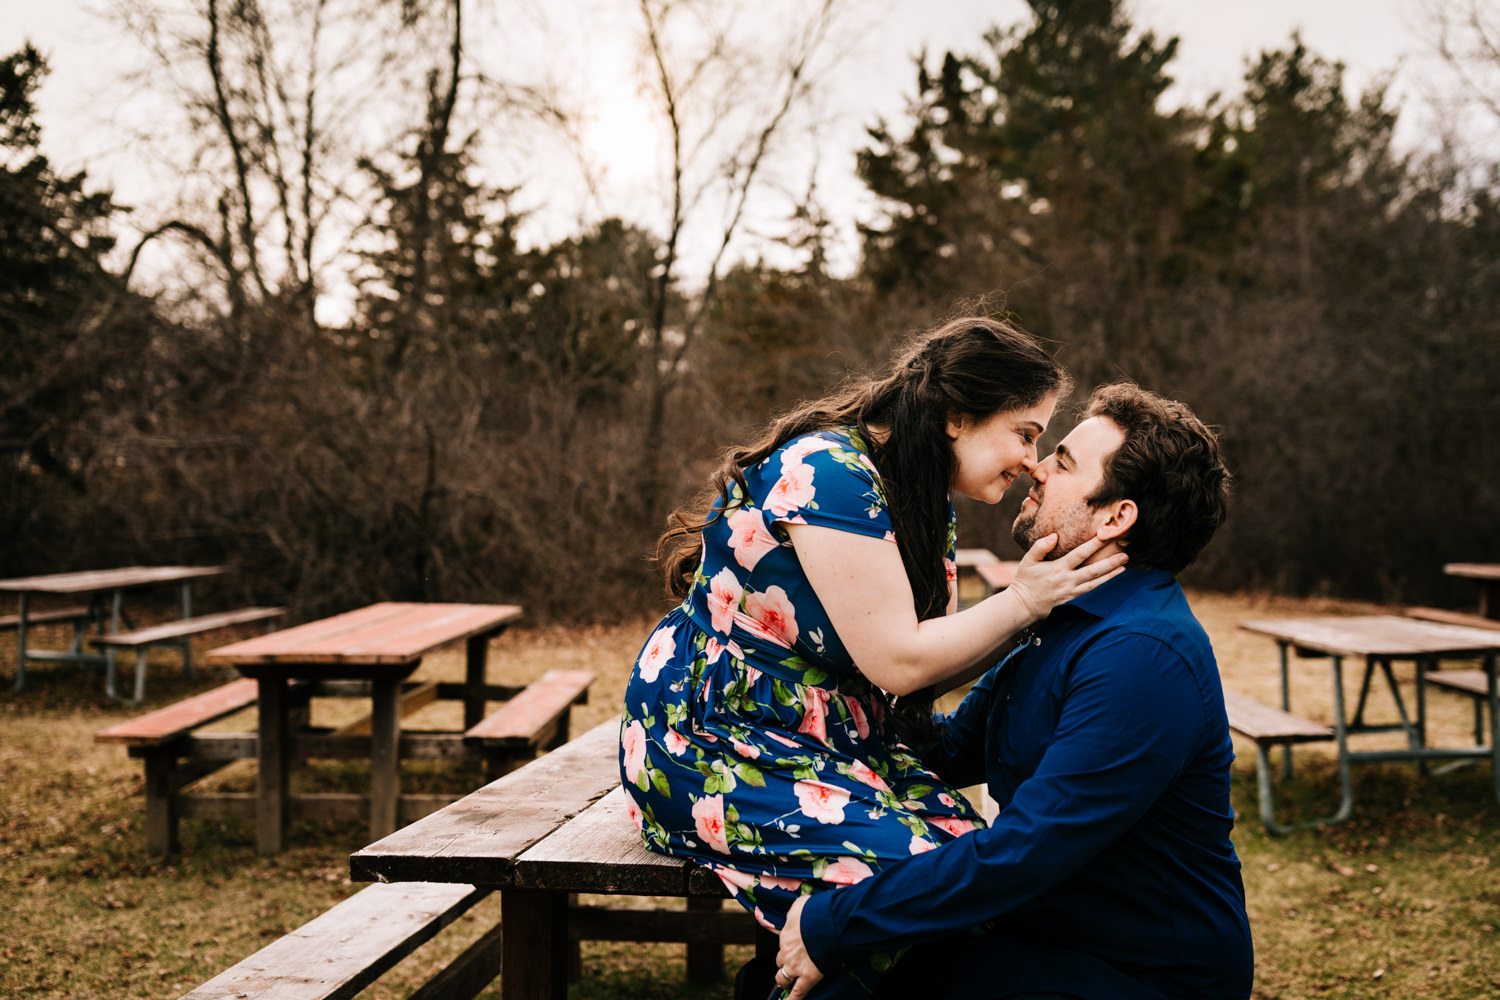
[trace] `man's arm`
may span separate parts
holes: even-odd
[[[942,937],[977,925],[1035,899],[1084,864],[1136,823],[1187,762],[1205,731],[1206,713],[1193,673],[1170,648],[1151,636],[1127,635],[1100,639],[1076,664],[1055,734],[1035,773],[1022,784],[990,828],[966,835],[934,851],[905,859],[854,886],[811,896],[800,914],[800,938],[813,962],[827,974],[856,954],[896,943],[908,945]]]
[[[985,780],[984,766],[986,731],[994,687],[1004,665],[1003,661],[988,670],[971,688],[957,709],[949,715],[934,717],[935,739],[920,755],[924,766],[957,788],[981,783]]]

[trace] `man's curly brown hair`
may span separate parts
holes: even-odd
[[[1100,386],[1090,396],[1083,416],[1107,418],[1124,432],[1124,442],[1105,460],[1101,485],[1087,503],[1094,507],[1125,499],[1134,500],[1139,514],[1124,543],[1133,565],[1157,567],[1176,574],[1193,561],[1226,518],[1233,477],[1223,462],[1216,434],[1183,404],[1157,395],[1126,381]]]

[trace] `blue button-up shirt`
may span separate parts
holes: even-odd
[[[829,974],[859,951],[912,944],[986,928],[957,995],[979,996],[979,987],[1069,992],[1088,997],[1246,998],[1250,993],[1254,960],[1238,859],[1231,844],[1230,765],[1233,757],[1218,671],[1210,644],[1173,577],[1161,570],[1130,570],[1053,612],[1025,642],[977,682],[956,712],[939,720],[939,741],[925,759],[934,770],[958,787],[985,781],[1000,810],[991,827],[898,863],[859,884],[812,896],[801,915],[802,934],[813,961]]]

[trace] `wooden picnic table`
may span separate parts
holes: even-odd
[[[256,818],[258,847],[262,853],[278,853],[284,845],[287,818],[292,706],[289,689],[294,681],[356,680],[366,682],[371,700],[370,728],[371,788],[369,818],[371,839],[382,838],[397,829],[399,788],[400,683],[418,667],[424,655],[459,642],[466,642],[466,672],[463,695],[465,727],[476,725],[483,719],[486,696],[487,647],[490,640],[523,615],[520,607],[512,605],[386,602],[228,645],[210,652],[209,659],[232,667],[257,682],[258,725]]]
[[[1424,767],[1430,762],[1488,758],[1493,766],[1495,796],[1500,802],[1500,702],[1497,698],[1497,661],[1500,657],[1500,632],[1391,615],[1342,616],[1240,622],[1240,628],[1273,638],[1279,646],[1282,711],[1292,711],[1289,656],[1328,659],[1332,673],[1334,712],[1333,726],[1337,747],[1343,799],[1337,818],[1347,817],[1352,809],[1352,787],[1348,778],[1351,763],[1410,760]],[[1445,659],[1482,659],[1490,714],[1490,746],[1434,747],[1427,745],[1426,718],[1427,673]],[[1383,678],[1398,719],[1393,723],[1367,723],[1365,715],[1376,673]],[[1353,734],[1398,731],[1406,734],[1405,748],[1353,751],[1347,739]],[[1346,658],[1362,659],[1364,665],[1357,703],[1352,716],[1346,709],[1343,684],[1343,663]],[[1416,669],[1415,705],[1409,709],[1393,671],[1393,662],[1410,660]]]
[[[1481,616],[1493,619],[1500,619],[1500,563],[1448,563],[1443,568],[1446,575],[1467,578],[1475,581],[1478,589],[1478,611]]]
[[[228,566],[132,566],[111,569],[58,573],[0,580],[0,592],[17,594],[18,606],[15,622],[18,646],[15,690],[19,692],[25,685],[25,671],[28,660],[61,660],[106,665],[106,692],[114,698],[113,650],[101,654],[84,652],[83,642],[87,629],[92,626],[102,635],[118,633],[122,624],[131,624],[123,604],[126,592],[172,584],[179,585],[182,618],[192,616],[191,585],[194,580],[226,574]],[[32,611],[31,598],[36,595],[88,597],[88,606],[68,609],[77,623],[72,648],[65,650],[32,649],[28,644],[28,626],[39,620],[54,620],[58,615]]]
[[[707,984],[722,972],[724,943],[754,944],[767,961],[775,955],[776,939],[740,908],[720,909],[728,891],[708,868],[647,850],[629,816],[619,772],[619,717],[613,718],[512,773],[350,855],[351,878],[384,883],[454,883],[501,891],[501,1000],[566,1000],[569,940],[677,941],[688,944],[688,981]],[[686,898],[686,911],[581,905],[569,897],[579,893]]]

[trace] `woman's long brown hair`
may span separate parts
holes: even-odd
[[[791,439],[811,432],[851,427],[861,432],[882,482],[897,543],[912,590],[919,621],[944,615],[950,594],[944,561],[948,539],[949,491],[956,469],[946,422],[952,414],[983,420],[996,413],[1035,406],[1050,394],[1064,395],[1072,384],[1065,370],[1028,334],[1006,321],[976,317],[952,321],[911,341],[880,376],[850,380],[825,397],[802,405],[780,416],[753,442],[727,450],[704,491],[669,517],[669,527],[657,543],[657,558],[669,593],[680,599],[689,594],[703,553],[703,530],[725,514],[732,484],[746,491],[745,469],[765,459]],[[898,699],[893,706],[899,733],[912,746],[924,746],[931,734],[932,691],[926,689]]]

